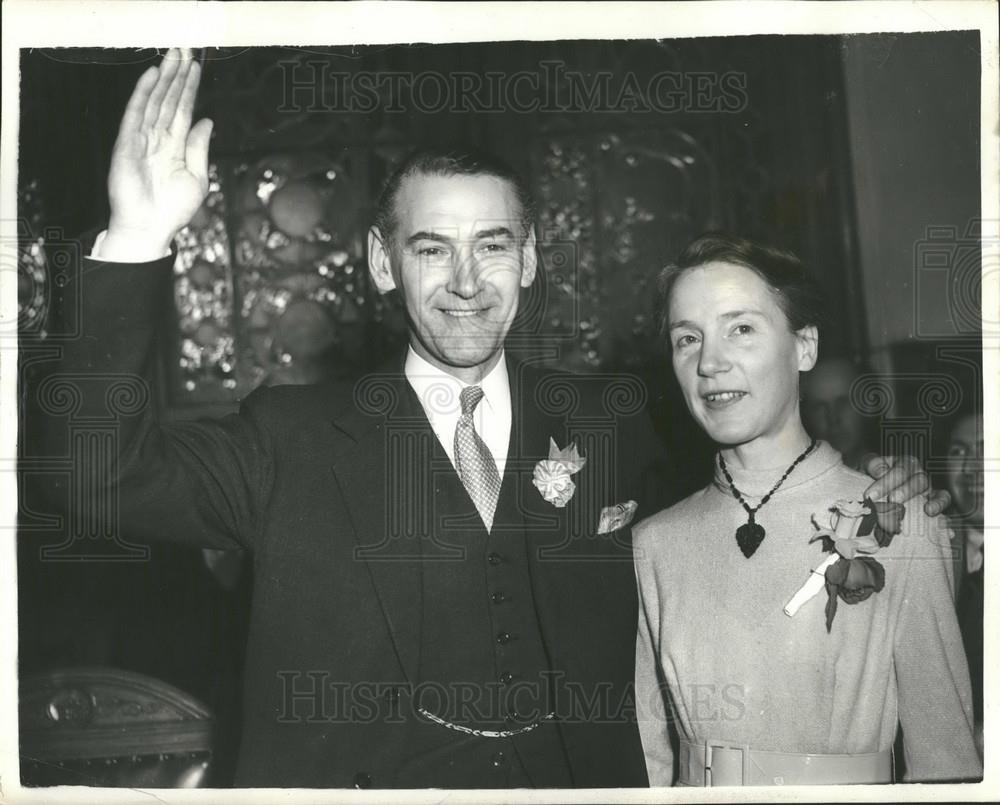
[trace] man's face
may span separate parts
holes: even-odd
[[[501,347],[517,311],[520,288],[531,286],[536,270],[534,233],[524,237],[520,204],[510,183],[491,176],[445,176],[414,174],[403,180],[394,206],[397,225],[390,244],[374,227],[369,235],[369,271],[381,294],[396,288],[402,295],[409,319],[411,347],[432,364],[468,382],[478,382],[497,362]]]
[[[983,417],[979,415],[968,415],[959,420],[952,431],[948,452],[948,487],[953,496],[955,512],[969,522],[981,528],[984,521],[984,468]]]
[[[848,360],[832,359],[821,362],[811,371],[803,377],[803,415],[809,432],[817,438],[825,440],[845,456],[845,460],[850,463],[865,450],[865,421],[862,415],[851,402],[850,388],[858,375]]]

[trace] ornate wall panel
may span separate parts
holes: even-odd
[[[576,325],[576,337],[564,347],[558,363],[581,370],[612,366],[636,368],[656,349],[651,307],[657,270],[695,233],[717,226],[719,188],[714,163],[693,136],[677,129],[662,131],[597,132],[585,136],[549,137],[542,139],[539,179],[541,250],[548,272],[551,330]]]
[[[230,246],[226,225],[226,199],[219,178],[217,165],[210,166],[210,185],[208,197],[189,225],[180,232],[175,241],[177,255],[174,267],[178,338],[178,353],[172,367],[178,397],[189,402],[211,402],[237,399],[243,389],[239,389],[234,320],[234,296]]]

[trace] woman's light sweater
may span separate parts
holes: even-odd
[[[698,743],[710,738],[777,752],[859,754],[891,749],[899,720],[903,727],[907,780],[970,779],[982,775],[973,739],[970,684],[951,592],[950,532],[942,518],[929,518],[922,512],[922,499],[908,501],[901,533],[874,557],[885,567],[885,589],[854,606],[840,601],[830,634],[825,628],[826,589],[789,618],[782,608],[825,556],[820,542],[808,542],[817,531],[810,517],[840,499],[861,499],[871,479],[844,466],[837,451],[821,441],[756,515],[767,536],[752,558],[743,557],[733,534],[748,519],[717,466],[714,484],[637,525],[634,531],[640,610],[636,669],[637,709],[651,785],[671,785],[674,765],[667,730],[669,707],[660,679],[667,684],[680,737]],[[757,472],[728,469],[750,506],[756,506],[786,468]]]

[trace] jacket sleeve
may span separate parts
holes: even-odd
[[[268,393],[263,389],[248,396],[238,413],[219,419],[194,422],[159,423],[148,382],[154,366],[154,348],[165,301],[171,297],[171,258],[148,263],[125,264],[83,260],[80,270],[55,294],[53,315],[62,321],[62,332],[73,333],[59,343],[59,357],[36,385],[24,426],[35,431],[41,455],[66,459],[70,477],[51,484],[48,495],[55,507],[69,511],[72,523],[86,525],[87,532],[139,541],[168,540],[219,548],[250,547],[259,528],[259,512],[268,495],[271,465],[267,425]]]
[[[894,658],[898,691],[899,717],[903,732],[907,782],[980,779],[982,766],[974,743],[972,700],[968,668],[953,603],[951,581],[951,535],[942,518],[927,518],[922,511],[907,512],[913,519],[896,539],[908,540],[906,577],[894,645]]]
[[[636,646],[635,681],[636,713],[650,787],[672,786],[674,781],[674,760],[669,731],[669,709],[667,703],[667,687],[664,679],[656,646],[658,641],[659,625],[659,613],[654,581],[650,568],[641,568],[638,560],[636,564],[637,583],[639,594],[639,613]]]

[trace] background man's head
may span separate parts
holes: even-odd
[[[532,224],[534,211],[526,186],[513,170],[494,157],[467,153],[422,151],[407,159],[388,180],[380,197],[368,240],[370,274],[380,294],[397,289],[402,295],[409,322],[411,347],[427,361],[467,382],[477,382],[496,365],[504,340],[517,312],[520,290],[532,284],[536,270],[535,236]]]
[[[803,403],[802,408],[804,422],[809,433],[816,438],[824,440],[840,452],[848,465],[858,466],[866,451],[875,449],[878,445],[870,445],[872,424],[851,402],[850,389],[861,373],[858,367],[847,358],[826,358],[818,361],[811,371],[803,375],[802,382]]]
[[[947,458],[947,486],[953,497],[953,513],[974,527],[982,529],[984,521],[984,454],[983,415],[978,413],[965,413],[955,421],[950,431]]]

